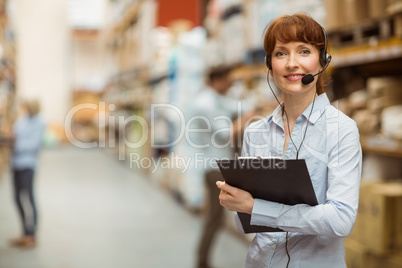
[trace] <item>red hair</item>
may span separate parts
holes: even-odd
[[[325,37],[321,26],[312,18],[305,14],[299,13],[292,15],[283,15],[272,20],[267,26],[264,38],[264,48],[266,55],[272,58],[272,54],[277,40],[284,43],[295,41],[311,44],[321,52],[325,46]],[[320,78],[323,75],[319,75],[317,83],[317,95],[324,93],[324,79]]]

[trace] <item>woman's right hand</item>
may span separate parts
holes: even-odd
[[[250,214],[252,213],[254,203],[254,199],[250,193],[241,189],[231,186],[221,181],[216,182],[217,187],[222,191],[219,196],[220,204],[228,210],[233,211]]]

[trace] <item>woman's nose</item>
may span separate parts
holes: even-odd
[[[289,55],[286,67],[289,69],[295,69],[299,67],[299,65],[296,55]]]

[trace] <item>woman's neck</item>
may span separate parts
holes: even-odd
[[[284,94],[284,105],[288,118],[290,122],[295,122],[297,118],[301,115],[312,102],[315,97],[315,91],[311,91],[304,94]]]

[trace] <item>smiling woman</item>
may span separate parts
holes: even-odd
[[[328,65],[331,59],[326,50],[326,38],[324,29],[305,13],[275,18],[269,25],[265,35],[264,44],[266,55],[266,64],[272,77],[282,93],[283,101],[271,115],[250,125],[245,132],[241,156],[248,157],[263,157],[278,155],[286,159],[304,159],[307,166],[318,202],[315,207],[304,204],[291,205],[255,198],[250,193],[222,182],[216,183],[221,192],[219,197],[221,205],[230,210],[251,214],[250,224],[278,228],[285,232],[267,233],[257,233],[250,246],[245,265],[246,268],[265,267],[346,267],[343,238],[349,235],[355,221],[358,204],[362,157],[358,131],[355,122],[332,106],[324,91],[324,85],[321,73]],[[309,81],[304,81],[304,77],[310,77]],[[287,146],[290,140],[292,146]]]

